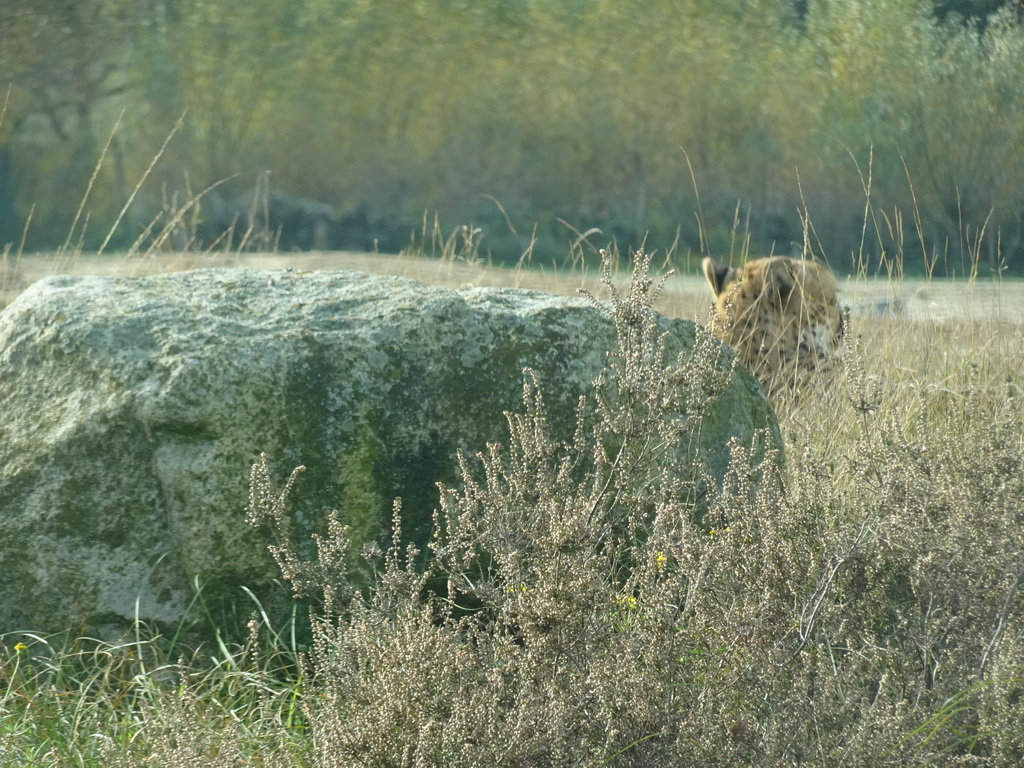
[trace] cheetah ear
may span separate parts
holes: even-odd
[[[715,296],[720,296],[725,287],[736,275],[736,269],[732,267],[718,265],[712,258],[708,257],[703,259],[702,268]]]

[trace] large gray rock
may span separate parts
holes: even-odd
[[[195,614],[195,584],[214,621],[234,621],[250,612],[241,584],[266,598],[278,573],[266,550],[265,535],[244,524],[249,468],[262,450],[276,459],[281,483],[295,464],[308,466],[291,500],[301,537],[337,507],[358,542],[388,535],[393,497],[403,496],[410,534],[425,537],[436,502],[435,480],[455,481],[457,449],[474,452],[505,436],[503,412],[521,406],[522,368],[532,366],[542,380],[555,428],[571,429],[573,408],[615,345],[609,319],[583,300],[520,291],[429,287],[406,279],[337,272],[209,270],[137,279],[53,277],[35,284],[0,315],[0,630],[119,632],[135,617],[172,629]],[[739,370],[703,428],[702,455],[719,474],[727,459],[726,441],[734,435],[749,444],[756,427],[776,429],[769,405],[753,379]],[[680,350],[693,345],[693,323],[662,320]]]

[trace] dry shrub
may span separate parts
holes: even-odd
[[[642,254],[627,296],[612,295],[611,309],[619,328],[619,346],[591,401],[580,403],[577,432],[563,440],[548,431],[541,382],[526,376],[522,412],[508,415],[509,443],[463,459],[461,487],[443,488],[425,572],[420,553],[402,546],[397,504],[394,536],[373,589],[357,590],[344,577],[353,556],[336,515],[318,545],[319,561],[302,562],[286,535],[287,494],[274,491],[266,456],[254,468],[250,521],[268,523],[276,538],[272,551],[301,594],[321,594],[305,665],[304,705],[316,764],[364,766],[582,766],[1019,764],[1024,757],[1024,685],[1021,681],[1024,469],[1020,409],[993,408],[992,392],[917,389],[894,396],[868,375],[854,343],[843,388],[823,388],[816,406],[843,425],[824,440],[803,410],[791,408],[791,444],[786,466],[763,446],[732,445],[732,467],[720,484],[712,481],[680,451],[701,424],[699,408],[723,384],[709,340],[689,360],[666,362],[650,306],[656,292]]]

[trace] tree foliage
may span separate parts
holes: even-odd
[[[536,227],[536,253],[560,258],[575,230],[601,229],[603,239],[665,248],[680,234],[685,251],[728,256],[746,236],[754,253],[804,249],[803,221],[809,213],[815,225],[811,244],[839,266],[875,265],[899,251],[911,265],[958,271],[971,256],[988,268],[1024,267],[1024,168],[1019,167],[1024,130],[1024,30],[1012,3],[915,0],[811,0],[789,4],[747,0],[626,3],[613,0],[494,0],[485,3],[445,0],[155,0],[28,3],[20,0],[1,11],[0,79],[12,86],[0,149],[10,157],[9,206],[22,223],[34,204],[50,211],[47,227],[30,231],[30,243],[41,248],[63,239],[88,175],[118,114],[125,113],[90,200],[97,239],[182,113],[187,117],[135,201],[123,238],[130,242],[172,193],[195,194],[219,183],[201,205],[207,243],[258,183],[291,198],[327,204],[332,213],[326,245],[397,250],[435,211],[448,228],[471,223],[483,229],[483,248],[499,260],[518,260]]]

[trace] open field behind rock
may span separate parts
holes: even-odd
[[[375,274],[391,274],[442,286],[513,287],[573,295],[581,287],[597,291],[600,277],[596,264],[581,268],[572,266],[565,270],[513,269],[424,257],[338,251],[285,254],[204,254],[184,253],[128,258],[115,254],[102,255],[80,254],[63,259],[47,254],[34,254],[0,260],[0,307],[5,306],[37,279],[56,274],[141,276],[200,268],[241,267],[310,270],[352,270]],[[1024,323],[1024,281],[1012,279],[940,280],[842,277],[842,270],[838,270],[843,303],[856,315],[868,317],[889,317],[920,321],[971,321],[990,320]],[[696,268],[689,274],[674,274],[668,281],[658,306],[664,314],[691,319],[704,317],[710,304],[706,281]]]

